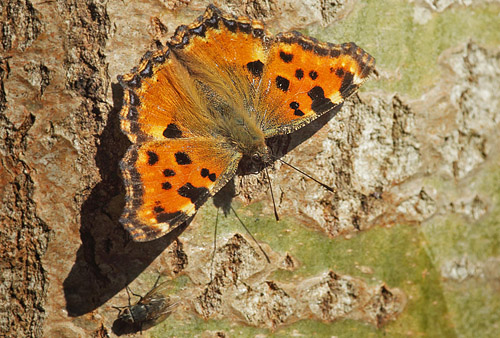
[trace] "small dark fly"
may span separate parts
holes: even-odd
[[[127,306],[119,307],[114,307],[119,310],[117,322],[121,322],[122,330],[131,331],[140,331],[158,324],[167,318],[179,304],[179,302],[175,302],[168,295],[168,282],[159,283],[159,277],[152,289],[145,295],[141,296],[134,293],[127,288],[127,293],[129,296],[129,303]],[[139,300],[133,305],[131,304],[130,297],[130,293],[139,298]],[[127,328],[122,326],[129,326]]]

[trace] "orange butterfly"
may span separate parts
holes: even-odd
[[[164,50],[146,53],[138,68],[134,68],[131,73],[117,78],[124,89],[124,101],[121,113],[121,127],[133,144],[128,150],[121,164],[126,190],[126,204],[121,220],[135,241],[147,241],[160,237],[190,218],[207,199],[221,189],[235,174],[241,159],[246,156],[255,161],[271,162],[271,157],[265,141],[272,136],[291,133],[339,105],[362,84],[374,68],[374,58],[352,43],[338,45],[320,42],[296,32],[281,33],[273,37],[260,21],[226,15],[213,5],[209,5],[204,14],[189,26],[179,26]]]

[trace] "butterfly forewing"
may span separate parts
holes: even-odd
[[[374,59],[353,43],[338,45],[322,43],[296,32],[279,34],[270,50],[269,60],[264,69],[263,81],[259,93],[260,98],[258,111],[263,112],[261,124],[267,137],[279,134],[289,133],[297,129],[321,115],[334,109],[356,90],[364,81],[373,68],[374,64]]]

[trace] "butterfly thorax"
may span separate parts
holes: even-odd
[[[266,144],[264,134],[254,121],[248,115],[243,118],[236,116],[229,122],[230,126],[229,132],[225,138],[235,151],[241,154],[241,159],[238,167],[240,174],[256,173],[263,169],[268,164],[271,162],[271,155],[270,150]]]
[[[198,95],[205,98],[207,115],[212,117],[205,121],[208,130],[215,134],[214,136],[224,138],[224,143],[232,146],[233,150],[239,153],[243,156],[253,158],[258,158],[268,163],[269,157],[269,153],[265,141],[265,136],[256,118],[257,114],[252,102],[243,97],[237,92],[232,92],[226,88],[219,88],[215,85],[211,85],[201,82],[197,82]]]
[[[241,117],[237,115],[228,122],[228,131],[227,138],[228,142],[234,146],[238,152],[245,156],[252,158],[259,158],[265,161],[268,159],[268,149],[265,142],[265,138],[263,133],[250,118]]]

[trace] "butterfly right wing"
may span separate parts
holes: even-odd
[[[257,110],[260,114],[258,118],[263,128],[266,138],[279,134],[286,134],[298,129],[323,114],[332,110],[358,89],[374,69],[375,59],[353,43],[347,43],[339,45],[319,42],[312,38],[304,36],[297,32],[280,33],[275,39],[269,52],[269,59],[264,68],[259,94]]]

